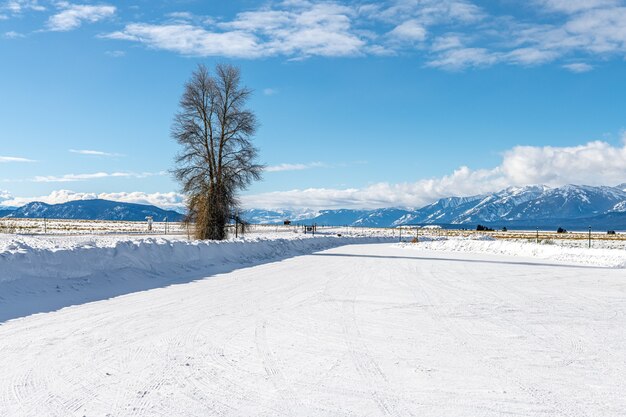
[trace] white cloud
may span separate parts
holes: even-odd
[[[175,21],[189,21],[194,20],[194,17],[192,13],[188,12],[171,12],[173,13],[168,13],[167,16]]]
[[[168,209],[183,210],[185,207],[185,198],[182,194],[174,192],[151,193],[137,192],[119,192],[117,193],[102,193],[98,194],[98,198],[116,201],[143,204],[149,204]]]
[[[209,19],[204,25],[181,22],[159,24],[137,23],[128,24],[123,30],[104,35],[105,38],[140,42],[154,48],[172,51],[191,56],[222,56],[246,58],[254,58],[279,55],[300,57],[315,56],[351,56],[363,54],[369,43],[353,28],[354,9],[335,3],[321,3],[297,2],[274,10],[264,9],[239,13],[233,20],[215,23]]]
[[[121,50],[113,50],[111,51],[106,51],[105,54],[106,55],[109,57],[114,58],[120,58],[125,56],[126,54],[126,52]]]
[[[324,167],[327,165],[319,161],[306,164],[293,164],[285,163],[273,166],[266,167],[265,172],[277,172],[292,171],[307,170],[307,169]]]
[[[106,172],[96,172],[98,173],[74,174],[67,174],[60,176],[36,176],[31,180],[34,182],[50,183],[59,182],[57,183],[66,182],[70,182],[85,181],[106,178],[144,178],[161,175],[166,175],[165,172],[152,173],[148,172],[141,173],[125,172],[114,172],[110,173]]]
[[[189,56],[221,56],[252,59],[274,56],[284,56],[290,59],[301,59],[313,56],[340,57],[371,55],[396,55],[403,52],[422,53],[428,66],[451,70],[491,66],[502,63],[525,66],[546,64],[563,60],[570,61],[599,59],[626,54],[626,8],[623,0],[533,0],[537,13],[534,21],[522,20],[505,14],[491,15],[470,0],[390,0],[368,3],[317,2],[302,0],[267,3],[259,8],[240,13],[230,20],[192,15],[187,12],[171,14],[161,23],[138,22],[127,24],[122,30],[104,35],[105,38],[138,42],[152,48],[170,51]]]
[[[506,54],[505,59],[510,62],[523,65],[538,65],[553,61],[559,54],[558,52],[549,50],[540,49],[533,47],[527,47],[523,48],[520,48],[513,50]]]
[[[8,191],[0,191],[0,204],[6,206],[20,206],[35,201],[51,204],[59,204],[76,200],[103,199],[124,202],[142,204],[148,204],[167,209],[183,210],[185,205],[184,195],[174,192],[155,193],[133,192],[101,193],[83,193],[66,190],[56,190],[47,195],[32,197],[18,197],[12,196]]]
[[[278,90],[271,88],[266,88],[264,89],[263,90],[263,94],[267,96],[271,96],[277,94],[278,94]]]
[[[262,56],[263,52],[258,44],[255,36],[248,33],[236,31],[221,33],[209,31],[201,27],[188,24],[168,24],[160,25],[136,23],[127,25],[122,31],[115,32],[102,36],[109,39],[136,41],[156,49],[161,49],[176,52],[184,55],[197,56],[220,56],[252,58]]]
[[[389,34],[391,36],[397,39],[407,41],[421,41],[425,40],[427,35],[427,31],[421,23],[415,19],[411,19],[404,22],[395,27]]]
[[[10,163],[17,162],[15,163],[26,162],[37,162],[35,160],[20,157],[0,156],[0,163]]]
[[[463,46],[463,42],[460,36],[456,34],[444,34],[446,35],[436,37],[433,42],[431,46],[431,50],[437,52],[435,51],[440,51],[452,49],[458,49]]]
[[[4,202],[13,198],[9,192],[5,190],[0,190],[0,206],[4,205],[5,206],[9,205],[4,203]]]
[[[626,8],[623,1],[613,1],[593,0],[589,1],[549,0],[536,0],[541,12],[546,12],[547,18],[540,13],[538,19],[531,23],[519,21],[509,16],[485,16],[478,25],[469,26],[462,32],[463,42],[454,38],[449,39],[433,36],[434,40],[430,46],[431,58],[427,65],[452,70],[474,67],[490,66],[500,63],[504,63],[528,66],[557,62],[562,59],[588,61],[592,59],[605,60],[609,58],[623,56],[626,52]],[[576,71],[576,67],[583,68],[581,65],[560,65],[571,71]],[[460,28],[454,28],[457,33]]]
[[[506,178],[514,185],[541,183],[548,185],[561,185],[567,183],[595,185],[607,185],[621,183],[626,179],[626,145],[616,147],[602,141],[594,141],[584,145],[569,147],[541,147],[519,146],[505,153],[501,169]]]
[[[448,49],[438,54],[438,56],[427,63],[427,66],[446,69],[449,70],[459,70],[470,67],[483,67],[492,65],[500,60],[499,54],[490,51],[484,48],[457,48],[453,49]]]
[[[25,35],[21,33],[14,31],[9,31],[4,33],[4,38],[9,39],[16,39],[25,37]]]
[[[572,18],[564,25],[563,29],[567,35],[563,37],[565,41],[574,41],[579,44],[579,48],[584,51],[595,54],[601,54],[619,52],[624,52],[626,49],[626,7],[613,7],[615,8],[595,9],[577,15]]]
[[[567,64],[563,65],[563,67],[574,73],[584,73],[593,70],[593,66],[586,63],[569,63],[571,64]]]
[[[67,31],[75,29],[81,26],[83,22],[94,23],[113,16],[116,11],[116,7],[109,5],[94,5],[72,4],[65,2],[60,2],[56,4],[63,10],[48,19],[47,28],[52,31]]]
[[[555,12],[574,13],[597,8],[615,7],[620,5],[620,0],[535,0],[539,5],[544,7],[549,10]]]
[[[69,152],[83,155],[98,156],[112,157],[116,157],[123,156],[122,154],[105,152],[101,151],[93,150],[80,150],[70,149]]]
[[[246,207],[265,208],[310,208],[315,209],[332,208],[420,207],[443,197],[473,195],[496,191],[507,187],[540,184],[551,186],[558,186],[570,183],[592,185],[615,185],[626,182],[626,140],[622,146],[613,146],[606,142],[596,141],[579,146],[565,147],[543,147],[519,146],[505,152],[500,165],[490,169],[480,169],[474,170],[464,166],[457,169],[450,174],[439,178],[425,179],[410,183],[393,184],[385,183],[374,184],[364,188],[334,189],[316,188],[281,191],[244,196],[242,200]]]
[[[102,35],[103,38],[137,42],[151,48],[170,51],[187,56],[218,56],[251,59],[280,56],[295,60],[313,56],[342,57],[371,55],[390,56],[408,52],[422,54],[427,66],[451,70],[486,67],[502,63],[525,66],[555,63],[572,72],[568,62],[602,60],[624,56],[626,52],[626,2],[622,0],[532,0],[533,19],[514,17],[516,4],[511,3],[512,13],[489,14],[489,10],[479,7],[476,0],[388,0],[366,3],[362,2],[297,0],[265,2],[262,6],[237,14],[232,20],[213,16],[197,16],[185,11],[166,14],[161,21],[127,23],[121,30]],[[114,16],[117,7],[106,4],[75,4],[64,1],[52,2],[60,10],[48,19],[48,30],[63,31],[75,29],[85,22],[95,22]],[[6,0],[0,6],[0,20],[29,10],[46,10],[37,0]],[[123,54],[114,50],[109,56],[119,56]]]
[[[28,10],[41,11],[47,10],[44,6],[40,5],[37,0],[10,0],[5,2],[1,8],[8,11],[13,14],[19,14],[24,12]]]
[[[469,1],[461,0],[391,0],[393,1],[382,2],[372,8],[366,9],[372,18],[390,22],[397,22],[402,19],[413,18],[419,21],[425,25],[450,24],[462,24],[475,23],[480,21],[486,16],[481,8]]]

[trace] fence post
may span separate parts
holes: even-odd
[[[537,226],[536,235],[536,242],[538,245],[539,241],[539,231]]]
[[[588,234],[589,240],[589,248],[591,248],[591,234],[592,228],[593,227],[589,226],[589,236]]]

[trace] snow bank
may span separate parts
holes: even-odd
[[[189,241],[181,239],[147,238],[122,240],[113,238],[48,240],[33,238],[28,239],[20,238],[0,242],[0,282],[12,281],[30,277],[67,279],[93,277],[104,274],[111,275],[118,271],[131,271],[163,276],[183,271],[199,270],[218,265],[246,265],[309,253],[347,244],[382,242],[390,239],[374,237],[355,237],[315,236],[272,239],[262,238],[222,241]]]
[[[285,235],[281,238],[250,238],[218,242],[212,241],[188,241],[181,238],[130,238],[106,236],[74,237],[0,236],[0,322],[37,313],[52,311],[65,307],[188,282],[242,268],[350,244],[392,242],[390,238],[372,236],[356,237]]]
[[[437,237],[420,237],[420,242],[416,244],[408,243],[399,243],[399,247],[422,250],[446,251],[494,254],[532,258],[575,264],[619,268],[626,268],[626,251],[617,249],[603,249],[571,247],[515,241],[498,240],[488,236],[478,236],[466,238],[460,237],[455,238]]]

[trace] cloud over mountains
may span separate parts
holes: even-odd
[[[626,140],[618,147],[603,141],[593,141],[582,145],[568,147],[536,146],[518,146],[504,152],[499,166],[487,169],[472,169],[464,165],[445,176],[402,183],[377,183],[361,188],[308,188],[243,195],[241,199],[245,208],[307,208],[318,209],[351,208],[418,207],[431,203],[440,198],[452,196],[467,196],[492,192],[512,186],[539,184],[555,187],[567,184],[602,185],[616,185],[626,182]],[[160,207],[181,209],[184,205],[184,197],[177,192],[156,193],[134,192],[108,193],[80,193],[64,190],[57,190],[48,195],[33,197],[14,197],[6,190],[0,199],[2,205],[20,205],[33,201],[42,201],[48,203],[60,203],[78,199],[102,198],[119,201],[152,204]],[[70,174],[58,177],[35,177],[36,182],[64,182],[85,181],[117,174],[97,173],[93,174]],[[283,164],[270,167],[272,172],[300,170],[327,166],[319,162],[308,164]],[[119,172],[116,176],[140,175]]]

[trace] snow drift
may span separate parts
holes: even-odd
[[[540,244],[528,242],[500,240],[487,236],[476,236],[471,238],[421,237],[419,244],[405,243],[399,243],[401,247],[419,250],[426,250],[492,254],[540,259],[580,265],[617,268],[626,268],[626,251],[618,249],[568,247],[549,244]]]
[[[49,311],[70,305],[99,300],[130,293],[199,279],[216,274],[229,272],[236,269],[351,244],[389,242],[390,238],[372,237],[305,236],[295,235],[287,238],[258,238],[242,240],[214,241],[189,241],[181,239],[150,238],[122,239],[118,237],[62,238],[17,237],[0,240],[0,321],[39,312]]]
[[[94,277],[100,274],[112,275],[116,272],[132,270],[138,273],[147,273],[155,275],[165,275],[180,271],[199,270],[216,265],[233,264],[244,265],[277,258],[293,256],[353,243],[379,242],[384,241],[376,238],[318,237],[312,238],[235,240],[219,242],[215,241],[198,241],[172,240],[161,238],[148,238],[116,241],[111,244],[87,241],[82,244],[66,247],[38,248],[19,241],[8,244],[0,254],[0,282],[22,279],[29,277],[70,279],[75,278]]]

